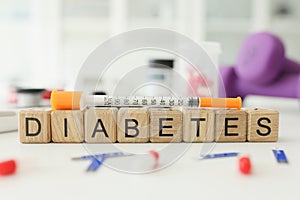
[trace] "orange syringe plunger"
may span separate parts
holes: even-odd
[[[238,98],[199,98],[199,107],[206,107],[223,108],[233,108],[240,109],[242,106],[242,101],[241,97],[236,97]]]
[[[50,102],[53,110],[79,110],[80,108],[81,99],[82,95],[82,92],[64,91],[58,91],[54,90],[51,94],[51,98]]]

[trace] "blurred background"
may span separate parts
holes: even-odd
[[[280,36],[287,47],[287,55],[296,60],[300,60],[300,4],[299,0],[239,0],[151,0],[0,0],[0,35],[0,102],[6,101],[7,91],[10,85],[18,85],[32,87],[55,88],[65,88],[68,83],[74,80],[82,64],[87,57],[97,46],[110,37],[121,32],[138,28],[149,27],[158,27],[177,31],[188,36],[197,42],[204,41],[211,41],[220,42],[222,49],[219,59],[219,65],[233,64],[242,41],[249,33],[266,30],[270,31]]]

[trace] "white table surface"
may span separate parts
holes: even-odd
[[[0,199],[73,199],[104,199],[108,198],[119,199],[210,199],[244,199],[300,199],[300,114],[298,102],[294,100],[273,99],[254,97],[246,100],[246,105],[253,107],[277,107],[280,112],[280,124],[279,141],[275,143],[217,143],[213,150],[214,153],[218,152],[237,151],[250,155],[253,166],[253,171],[251,175],[244,175],[239,172],[237,158],[232,158],[208,160],[196,160],[203,144],[194,144],[171,166],[153,173],[138,175],[128,174],[116,171],[104,166],[94,173],[85,173],[88,161],[71,161],[71,156],[87,154],[83,144],[21,144],[18,139],[18,132],[0,134],[0,160],[15,158],[18,163],[18,171],[14,176],[0,177]],[[164,144],[114,144],[118,147],[138,151],[161,148]],[[284,149],[289,160],[289,164],[277,164],[271,150],[274,146]],[[163,160],[165,155],[161,155]]]

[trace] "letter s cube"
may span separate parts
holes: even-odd
[[[278,139],[278,132],[279,116],[279,112],[275,110],[267,109],[245,109],[248,114],[248,129],[247,140],[250,142],[276,142]]]

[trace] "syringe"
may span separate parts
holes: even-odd
[[[93,95],[83,96],[82,92],[60,91],[52,91],[51,97],[51,101],[52,109],[57,110],[77,110],[85,106],[100,107],[100,106],[123,107],[139,107],[143,106],[162,107],[204,107],[227,108],[233,108],[240,109],[242,105],[242,101],[240,97],[234,98],[214,98],[186,97],[158,96],[120,96],[98,95]]]

